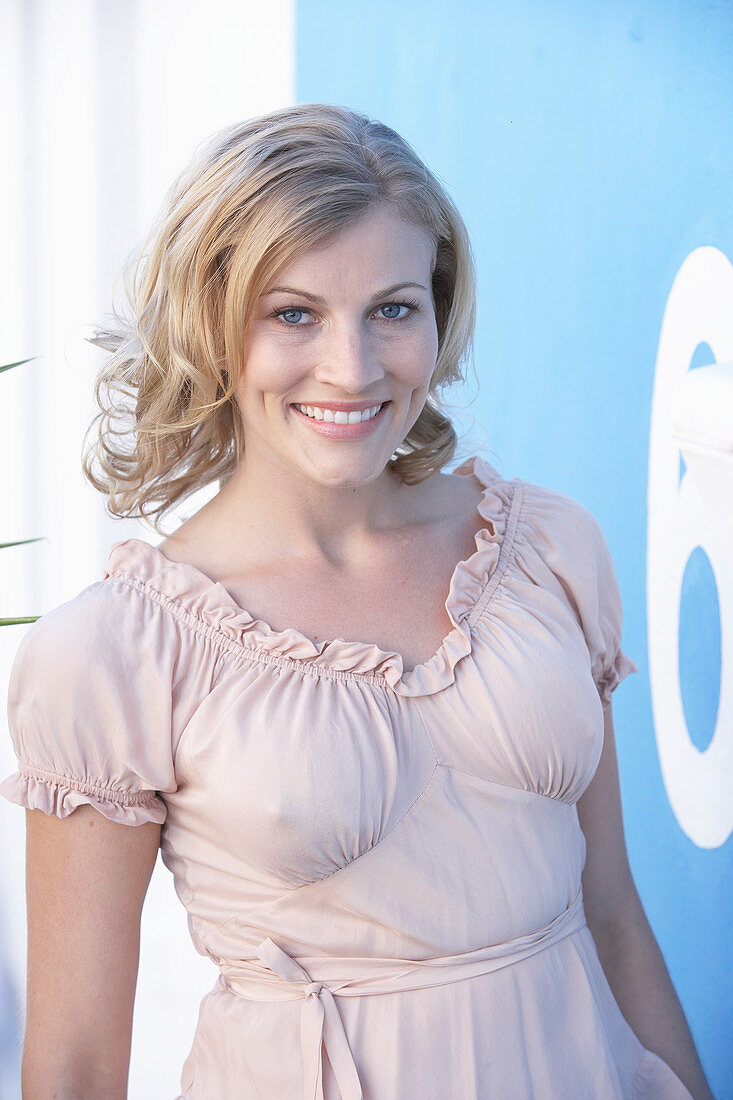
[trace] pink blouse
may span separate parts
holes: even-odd
[[[198,1100],[291,1097],[379,1100],[472,1098],[692,1100],[667,1064],[644,1048],[620,1012],[600,964],[584,915],[581,880],[586,851],[575,805],[596,771],[603,742],[603,709],[620,681],[637,667],[620,649],[622,609],[614,568],[600,525],[584,507],[561,493],[517,479],[506,480],[478,457],[459,470],[482,485],[474,553],[455,567],[446,604],[452,627],[432,659],[406,672],[399,654],[365,642],[337,639],[316,645],[295,628],[277,632],[239,607],[221,584],[136,538],[114,545],[106,576],[31,627],[19,648],[10,684],[8,716],[20,768],[0,789],[11,801],[63,817],[85,802],[122,824],[161,823],[161,852],[186,910],[195,948],[215,961],[220,977],[202,1002],[195,1039],[182,1073],[181,1096]]]

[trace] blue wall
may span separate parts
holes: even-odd
[[[467,220],[475,244],[480,284],[476,366],[480,394],[470,409],[474,441],[508,477],[519,476],[560,489],[586,504],[601,522],[614,557],[624,602],[624,647],[641,669],[616,692],[614,706],[628,848],[637,884],[695,1037],[716,1098],[733,1098],[733,1049],[730,1038],[733,992],[723,976],[733,972],[730,924],[733,843],[704,851],[681,830],[666,796],[656,748],[648,675],[646,631],[646,511],[650,408],[657,346],[667,296],[684,257],[700,245],[714,245],[733,260],[733,4],[673,0],[589,5],[584,0],[493,2],[297,0],[297,100],[328,101],[355,107],[387,122],[407,137],[448,186]],[[477,388],[469,385],[457,400],[468,402]]]

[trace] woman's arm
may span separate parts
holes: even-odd
[[[134,827],[111,822],[90,806],[84,804],[62,820],[37,810],[27,812],[26,874],[28,913],[28,982],[27,1019],[22,1065],[22,1100],[101,1100],[126,1100],[133,1008],[138,965],[140,913],[159,847],[160,825],[150,822]]]
[[[631,874],[625,842],[612,711],[610,704],[605,711],[604,746],[596,774],[577,804],[579,820],[586,839],[587,855],[582,882],[586,917],[607,979],[622,1013],[643,1045],[664,1060],[683,1082],[696,1100],[714,1100],[702,1068],[691,1033],[656,940],[646,917]]]

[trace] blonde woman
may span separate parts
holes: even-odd
[[[106,574],[30,629],[16,658],[9,696],[11,730],[20,763],[2,793],[28,808],[29,976],[23,1083],[25,1100],[126,1096],[141,908],[159,845],[189,919],[195,945],[221,972],[201,1008],[193,1047],[182,1071],[181,1096],[198,1100],[358,1100],[612,1100],[709,1100],[710,1094],[686,1022],[633,883],[624,846],[610,693],[635,665],[620,649],[622,605],[602,529],[588,510],[556,491],[503,475],[477,455],[449,474],[457,437],[440,404],[440,389],[460,378],[474,324],[474,278],[465,226],[442,186],[394,131],[347,109],[307,104],[237,125],[213,137],[175,184],[129,281],[130,313],[98,336],[110,354],[96,389],[101,407],[84,469],[115,515],[160,519],[195,490],[218,481],[217,495],[157,545],[131,538],[113,546]]]

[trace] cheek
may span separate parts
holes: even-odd
[[[273,341],[258,341],[256,345],[250,348],[244,359],[239,385],[243,394],[270,393],[277,394],[287,391],[302,373],[305,356],[304,349],[291,344]]]
[[[411,343],[409,355],[403,355],[402,360],[405,380],[416,388],[423,388],[428,386],[434,370],[438,352],[438,336],[436,327],[424,329]]]

